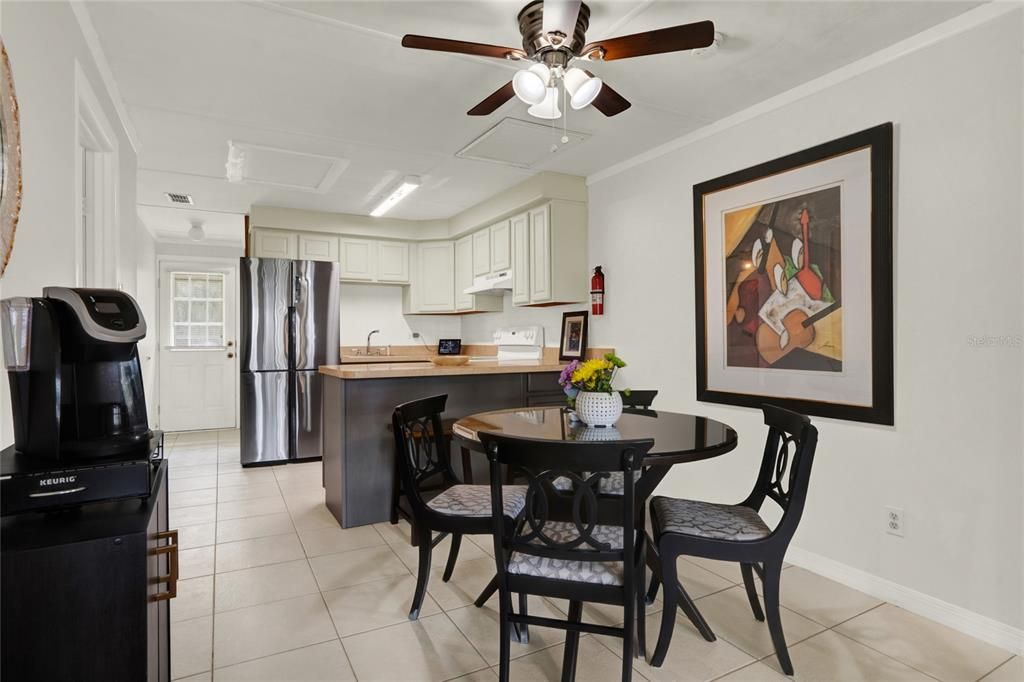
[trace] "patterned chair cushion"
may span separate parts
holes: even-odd
[[[624,578],[624,566],[622,562],[600,562],[556,559],[517,552],[512,552],[507,571],[514,574],[603,585],[622,585]],[[543,528],[543,533],[556,543],[566,543],[580,537],[574,523],[568,522],[547,522]],[[613,549],[621,549],[623,545],[623,531],[622,527],[598,525],[593,530],[591,534],[597,541],[609,543]],[[530,544],[543,545],[541,539],[533,539]],[[583,543],[580,549],[593,549],[589,544]]]
[[[492,512],[490,487],[486,485],[471,485],[459,484],[451,487],[429,501],[428,506],[438,512],[449,515],[475,517],[490,517]],[[525,504],[527,486],[515,485],[517,486],[503,486],[503,503],[505,515],[514,518],[518,516]]]
[[[609,472],[609,477],[600,479],[599,482],[599,493],[610,495],[620,495],[624,494],[624,474],[620,471]],[[552,482],[556,490],[565,491],[572,490],[572,481],[568,478],[563,476],[557,478]],[[639,480],[642,472],[634,471],[634,480]],[[584,479],[588,478],[592,473],[585,471],[582,475]]]
[[[770,534],[771,530],[760,517],[757,512],[747,507],[736,505],[728,505],[658,496],[653,498],[651,504],[651,512],[656,524],[662,533],[673,533],[725,540],[745,541],[762,539]]]

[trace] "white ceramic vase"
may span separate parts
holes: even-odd
[[[581,391],[576,398],[575,411],[581,421],[591,427],[608,427],[613,425],[622,414],[623,406],[621,396],[616,390],[610,393]]]

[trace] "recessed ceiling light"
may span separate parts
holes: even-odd
[[[386,213],[403,199],[417,189],[420,185],[420,177],[411,175],[405,177],[401,183],[392,191],[392,193],[379,203],[369,214],[373,217],[380,217]]]

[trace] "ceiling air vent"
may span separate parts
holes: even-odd
[[[167,192],[165,195],[170,202],[176,204],[193,205],[194,203],[193,199],[190,195],[178,193]]]

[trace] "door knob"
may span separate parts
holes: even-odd
[[[233,345],[233,341],[227,341],[226,345],[228,346],[226,347],[232,347]]]
[[[229,359],[234,357],[234,353],[228,351],[227,356]]]

